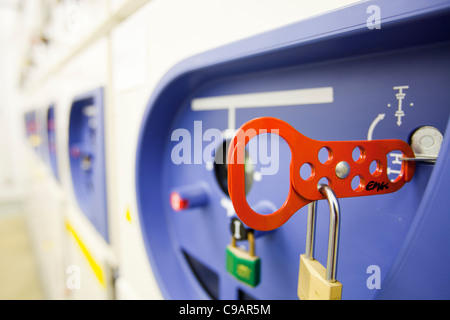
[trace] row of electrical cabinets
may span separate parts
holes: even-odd
[[[68,167],[64,168],[61,159],[64,152],[59,151],[58,136],[58,113],[62,109],[56,104],[52,104],[47,108],[27,111],[24,116],[25,137],[32,157],[35,162],[35,169],[40,172],[26,202],[30,225],[32,231],[34,248],[40,265],[42,284],[48,298],[83,298],[87,297],[112,298],[113,271],[115,267],[111,261],[106,268],[104,256],[110,244],[106,198],[106,185],[104,151],[103,108],[103,88],[97,88],[73,98],[69,110],[68,142],[66,150]],[[68,189],[60,177],[69,174],[71,183]],[[69,189],[74,197],[66,196]]]
[[[68,147],[70,170],[74,190],[77,202],[83,212],[107,243],[109,242],[107,214],[104,151],[103,108],[103,89],[101,88],[75,98],[70,108],[69,129],[69,138]],[[50,170],[55,180],[59,182],[59,171],[56,132],[55,105],[51,105],[47,109],[36,111],[28,111],[25,115],[26,138],[29,145]]]
[[[58,247],[63,261],[60,286],[69,297],[110,298],[134,297],[179,299],[296,299],[299,258],[306,245],[306,208],[300,210],[281,226],[269,232],[245,229],[253,236],[238,238],[235,207],[229,193],[225,152],[235,130],[257,117],[271,117],[284,121],[306,136],[322,141],[364,141],[396,139],[412,145],[420,132],[419,146],[425,149],[438,144],[442,152],[431,161],[418,161],[414,178],[400,191],[387,195],[339,199],[342,210],[337,278],[343,283],[343,299],[364,299],[445,298],[449,294],[440,287],[440,270],[450,259],[445,249],[447,220],[441,178],[449,176],[447,151],[448,101],[448,34],[435,26],[447,23],[448,4],[436,0],[435,6],[409,1],[412,17],[384,1],[376,2],[386,16],[381,29],[368,27],[368,4],[362,3],[230,44],[183,60],[163,76],[146,81],[138,77],[127,83],[108,80],[108,67],[102,59],[110,46],[103,44],[95,62],[84,56],[68,70],[82,70],[91,76],[103,70],[96,81],[78,80],[61,92],[62,99],[52,104],[54,111],[27,112],[24,117],[30,151],[39,154],[58,182],[50,187],[63,190],[57,230],[63,230],[64,246],[45,246],[49,250]],[[279,147],[277,155],[266,153],[263,161],[253,161],[262,153],[247,151],[244,187],[248,204],[262,215],[271,214],[283,205],[289,194],[291,148],[285,142],[264,136],[256,144]],[[239,246],[252,253],[249,261],[257,261],[258,280],[250,283],[241,280],[227,263],[229,257],[239,260],[236,250]],[[370,173],[374,176],[384,170],[394,182],[402,169],[402,153],[389,152]],[[328,231],[326,214],[319,213],[317,223],[316,259],[324,264]],[[425,281],[419,283],[421,290],[413,291],[408,281],[430,267],[425,261],[438,261]],[[34,195],[45,221],[49,220],[45,191],[36,187]],[[334,155],[330,146],[316,155],[311,163],[327,163]],[[356,154],[347,159],[351,166],[365,159],[365,148],[356,148]],[[124,26],[115,36],[125,42],[128,30],[138,30],[137,24]],[[319,201],[318,212],[327,212],[325,201]],[[314,172],[311,165],[309,174],[298,172],[306,181]],[[432,243],[432,248],[417,242],[417,238]],[[359,180],[353,190],[367,187]],[[137,68],[134,75],[141,75],[147,68]],[[50,161],[53,149],[57,166]],[[406,35],[416,29],[418,36]],[[58,82],[48,87],[54,92]],[[416,256],[428,257],[417,262]]]

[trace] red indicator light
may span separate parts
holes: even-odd
[[[78,158],[80,156],[81,152],[79,148],[77,147],[72,147],[70,150],[70,155],[75,158]]]
[[[174,211],[181,211],[187,209],[189,206],[189,201],[185,199],[184,199],[176,192],[172,192],[170,196],[170,202],[171,206]]]

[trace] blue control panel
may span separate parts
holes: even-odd
[[[39,150],[42,143],[42,137],[39,131],[38,119],[36,111],[32,110],[25,113],[24,117],[25,123],[25,131],[28,144],[30,145],[35,152],[39,154]]]
[[[59,180],[58,160],[57,153],[56,127],[55,111],[55,107],[53,104],[48,107],[46,120],[47,127],[47,142],[48,154],[49,164],[53,174],[56,180]]]
[[[170,299],[297,299],[299,256],[305,252],[307,210],[303,207],[283,226],[269,233],[255,233],[255,253],[261,260],[259,285],[252,287],[241,282],[227,272],[225,251],[232,238],[230,224],[236,216],[227,189],[227,168],[224,155],[233,132],[249,120],[260,117],[275,117],[285,121],[309,138],[326,141],[397,139],[410,143],[417,132],[431,128],[434,133],[419,140],[423,148],[442,143],[436,163],[417,161],[414,179],[395,194],[340,199],[341,217],[337,278],[343,285],[342,299],[449,299],[447,267],[450,263],[448,197],[444,184],[450,177],[449,135],[447,131],[450,112],[450,32],[450,2],[437,1],[376,1],[358,4],[228,45],[181,62],[162,79],[149,101],[140,132],[136,166],[136,186],[139,211],[147,253],[164,296]],[[286,200],[289,184],[290,149],[284,141],[268,135],[260,138],[279,145],[279,153],[275,154],[270,149],[249,151],[246,166],[247,203],[261,212],[273,212]],[[328,239],[328,209],[326,201],[318,201],[315,257],[325,266]],[[401,156],[393,150],[388,156],[388,176],[394,180],[401,167]],[[380,20],[375,24],[369,5],[381,12]],[[237,244],[248,248],[247,240]]]
[[[104,146],[103,87],[76,97],[73,100],[70,112],[69,133],[69,147],[70,167],[74,192],[79,205],[82,211],[107,242],[109,238],[107,210]]]

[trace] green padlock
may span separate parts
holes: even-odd
[[[249,244],[249,251],[246,251],[236,246],[236,240],[233,236],[231,244],[226,247],[226,267],[228,272],[238,280],[252,287],[256,287],[260,283],[261,269],[261,259],[255,255],[255,248],[254,235],[252,230],[247,232],[247,237]]]

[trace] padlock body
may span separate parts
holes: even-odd
[[[260,278],[261,262],[260,258],[255,256],[251,256],[248,252],[239,248],[228,245],[226,249],[226,267],[228,272],[232,275],[238,280],[252,287],[256,287],[260,283]]]
[[[326,268],[323,266],[315,259],[309,260],[303,253],[300,257],[300,266],[298,284],[298,297],[302,300],[341,300],[342,294],[342,285],[339,281],[329,282],[326,278]]]

